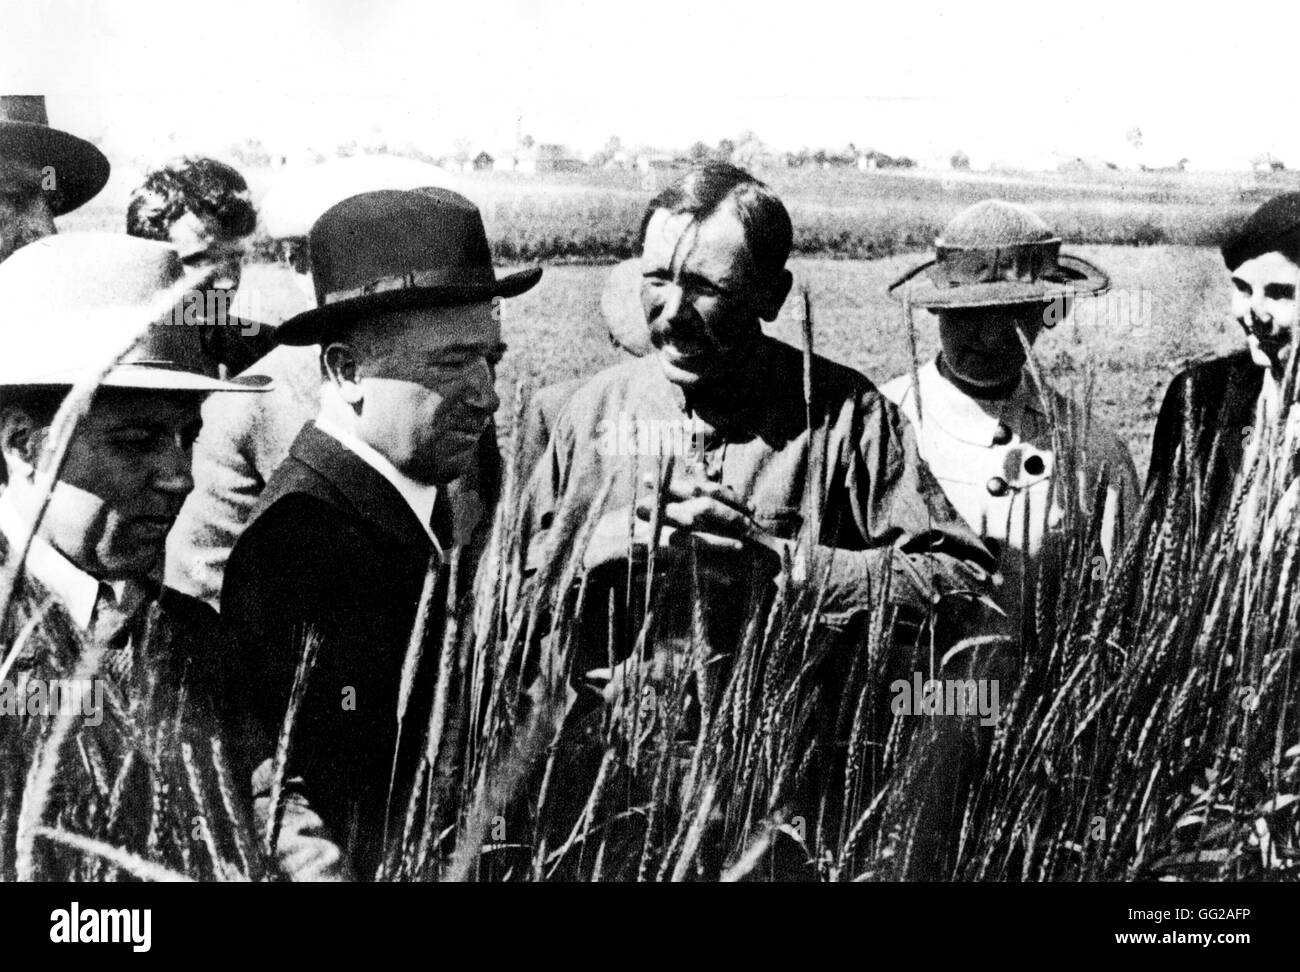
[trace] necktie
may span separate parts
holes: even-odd
[[[455,545],[456,540],[453,519],[446,491],[440,490],[437,494],[430,519],[430,526],[440,550],[445,554]]]
[[[100,582],[89,631],[90,636],[95,643],[119,648],[125,645],[133,612],[126,610],[124,605],[120,604],[112,586],[104,582]]]

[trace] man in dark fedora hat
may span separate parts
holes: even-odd
[[[1050,387],[1039,387],[1026,365],[1025,348],[1068,313],[1073,299],[1106,291],[1110,282],[1103,271],[1079,257],[1060,253],[1061,241],[1038,215],[1020,205],[990,199],[962,210],[943,230],[932,259],[920,264],[889,288],[896,297],[932,312],[938,319],[941,351],[935,359],[885,384],[881,389],[915,425],[921,453],[954,506],[1000,558],[1005,582],[999,600],[1013,618],[1021,617],[1022,578],[1034,579],[1046,538],[1060,531],[1069,504],[1090,506],[1098,478],[1107,476],[1107,505],[1094,513],[1104,517],[1101,557],[1112,558],[1123,538],[1125,519],[1137,515],[1138,481],[1128,449],[1118,437]],[[1084,472],[1082,489],[1075,489],[1076,477],[1061,472],[1074,469]]]
[[[77,208],[97,194],[107,182],[110,166],[104,155],[90,142],[49,126],[43,95],[8,95],[0,97],[0,262],[24,244],[56,232],[53,219]]]
[[[1231,314],[1241,329],[1245,347],[1235,353],[1195,363],[1175,376],[1165,394],[1155,428],[1146,490],[1155,510],[1161,512],[1180,495],[1190,499],[1189,528],[1196,544],[1203,547],[1225,519],[1238,494],[1243,472],[1256,466],[1249,492],[1243,495],[1237,523],[1249,525],[1272,478],[1267,470],[1293,450],[1273,434],[1282,416],[1289,416],[1288,434],[1294,435],[1295,412],[1286,395],[1288,368],[1292,369],[1297,325],[1300,320],[1300,193],[1290,191],[1266,202],[1226,238],[1220,249],[1231,283]]]
[[[280,344],[251,365],[244,374],[264,376],[274,381],[273,389],[261,397],[212,397],[204,404],[204,426],[194,450],[195,485],[169,538],[168,581],[177,588],[218,606],[228,556],[272,474],[287,457],[297,433],[318,413],[322,397],[318,347]],[[381,155],[337,160],[284,172],[263,198],[261,209],[267,234],[292,248],[292,286],[278,293],[259,292],[262,303],[279,305],[278,321],[314,304],[308,236],[316,220],[335,204],[360,193],[384,189],[413,190],[447,188],[448,174],[436,167],[410,159]],[[446,486],[444,493],[464,567],[476,562],[488,535],[500,479],[500,455],[494,426],[480,440],[478,460],[465,474]],[[466,586],[474,570],[461,571]]]
[[[221,604],[234,636],[227,700],[258,813],[265,819],[271,806],[274,758],[300,658],[309,639],[319,645],[296,716],[286,787],[286,814],[276,852],[285,871],[296,879],[374,879],[390,849],[384,838],[400,836],[407,795],[420,757],[445,598],[442,578],[428,603],[425,663],[403,683],[403,663],[425,580],[452,544],[440,491],[474,463],[481,439],[499,403],[492,384],[502,348],[497,298],[516,296],[538,283],[540,267],[497,278],[478,208],[454,191],[430,190],[363,192],[328,209],[311,230],[310,253],[318,306],[281,324],[276,339],[287,344],[320,346],[320,413],[298,434],[287,459],[271,478],[226,567]],[[399,726],[399,696],[407,711]]]
[[[0,452],[7,481],[0,499],[0,766],[0,821],[0,876],[62,878],[94,874],[94,862],[34,841],[18,818],[30,819],[31,806],[17,812],[32,761],[65,714],[39,703],[51,686],[94,689],[61,751],[83,754],[49,769],[55,784],[40,820],[73,832],[106,840],[173,868],[208,877],[221,875],[221,865],[190,845],[188,834],[147,845],[139,825],[150,820],[150,790],[168,786],[185,821],[199,811],[179,753],[182,742],[192,747],[193,781],[217,801],[211,661],[219,652],[215,611],[161,584],[165,538],[192,484],[189,452],[200,423],[200,403],[209,392],[256,391],[256,386],[219,381],[192,370],[170,356],[168,339],[181,304],[203,284],[202,274],[186,274],[174,248],[117,234],[74,233],[37,240],[0,265],[0,315],[6,334],[6,353],[0,361]],[[98,387],[76,427],[53,423],[64,395],[98,378]],[[213,819],[214,839],[229,852],[233,833]],[[156,730],[168,739],[160,750],[149,741]],[[109,799],[119,800],[114,825],[107,810]],[[67,449],[61,466],[54,459],[64,439]]]

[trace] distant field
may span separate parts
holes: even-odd
[[[997,197],[1030,205],[1042,214],[1066,241],[1074,243],[1215,245],[1227,226],[1276,192],[1300,188],[1300,178],[1288,171],[1263,175],[1117,172],[991,174],[935,171],[888,171],[763,169],[756,174],[769,181],[789,205],[795,226],[795,251],[801,255],[856,259],[875,258],[926,249],[945,223],[962,207],[984,198]],[[488,173],[456,175],[457,187],[481,206],[498,260],[609,262],[631,255],[644,204],[674,174],[671,170],[643,176],[636,173],[597,171],[540,177]],[[127,195],[142,177],[140,166],[118,159],[108,188],[89,205],[60,222],[68,228],[121,230]],[[275,170],[246,171],[256,199],[276,177]]]
[[[1206,248],[1167,246],[1138,247],[1084,246],[1073,250],[1110,270],[1114,289],[1106,297],[1080,302],[1072,318],[1042,336],[1035,351],[1062,391],[1082,387],[1088,369],[1095,370],[1094,415],[1125,437],[1144,476],[1156,412],[1168,380],[1191,358],[1236,348],[1240,339],[1229,317],[1226,275],[1216,251]],[[609,345],[598,305],[608,268],[552,264],[535,290],[504,304],[503,326],[510,349],[500,371],[502,431],[508,435],[510,391],[519,378],[538,386],[590,374],[621,359],[621,353]],[[878,383],[905,371],[910,363],[899,307],[883,293],[885,287],[914,263],[915,255],[870,261],[796,259],[793,264],[798,281],[809,285],[813,297],[817,351],[858,368]],[[279,267],[250,267],[244,294],[264,319],[276,321],[302,306],[305,299]],[[801,342],[797,299],[791,298],[770,331],[797,346]],[[916,312],[921,353],[928,358],[937,350],[936,324],[927,313]]]

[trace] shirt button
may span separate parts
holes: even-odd
[[[1008,490],[1008,483],[1001,477],[993,477],[987,483],[986,488],[989,494],[995,497],[999,497],[1005,495]]]
[[[1012,436],[1011,430],[1004,422],[999,422],[993,437],[992,444],[1000,446],[1010,443]]]
[[[1027,473],[1036,476],[1042,474],[1045,469],[1045,464],[1042,458],[1036,455],[1032,455],[1024,460],[1024,467]]]

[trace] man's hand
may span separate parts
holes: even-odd
[[[584,567],[590,571],[609,564],[618,562],[630,555],[634,561],[644,562],[651,542],[649,523],[637,515],[637,511],[627,506],[604,514],[597,523],[584,552]],[[658,545],[662,551],[666,548],[666,539],[661,535]]]
[[[644,558],[652,542],[657,546],[657,557],[662,556],[667,567],[693,543],[706,571],[732,577],[742,574],[742,563],[758,559],[776,571],[791,544],[775,537],[755,521],[752,508],[730,487],[694,477],[680,476],[665,481],[662,493],[663,508],[658,538],[650,537],[655,503],[650,497],[640,500],[634,511],[625,508],[608,513],[599,520],[587,549],[584,563],[589,569],[624,558],[628,553],[630,532],[633,557]],[[644,485],[652,494],[656,484],[653,475],[646,476]]]

